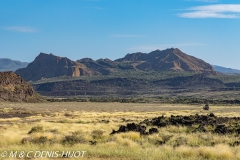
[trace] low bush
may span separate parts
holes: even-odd
[[[32,127],[30,131],[27,133],[30,134],[38,132],[43,132],[44,130],[42,126],[34,126],[36,127]]]
[[[93,130],[91,134],[92,138],[95,139],[101,139],[103,137],[103,133],[105,133],[101,130]]]
[[[74,145],[80,143],[86,143],[87,142],[85,138],[81,135],[76,135],[75,134],[71,135],[65,136],[62,142],[63,145]]]

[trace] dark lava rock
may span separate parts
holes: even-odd
[[[146,134],[146,128],[147,127],[143,126],[133,123],[129,123],[125,126],[120,126],[118,130],[118,131],[113,130],[111,134],[119,133],[122,132],[126,132],[130,131],[139,132],[141,134]]]
[[[158,129],[156,128],[150,128],[149,130],[149,134],[151,134],[158,133]]]
[[[224,134],[228,133],[228,130],[226,126],[224,125],[226,124],[220,124],[219,126],[218,124],[214,131],[216,133],[220,134]]]

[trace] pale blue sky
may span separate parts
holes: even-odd
[[[51,53],[75,60],[87,57],[95,59],[104,58],[109,58],[113,60],[124,56],[128,53],[139,52],[143,52],[147,53],[157,49],[161,50],[172,47],[181,49],[185,53],[202,59],[209,63],[229,67],[240,69],[240,5],[239,1],[233,0],[0,0],[0,58],[9,58],[22,61],[31,62],[40,52]]]

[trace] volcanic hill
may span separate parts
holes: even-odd
[[[11,101],[19,101],[32,102],[36,102],[44,100],[40,96],[36,94],[31,86],[18,75],[13,72],[9,71],[11,72],[0,72],[0,100]]]
[[[44,78],[48,78],[66,76],[71,76],[76,77],[86,75],[90,75],[92,74],[90,70],[84,65],[80,63],[76,62],[73,61],[65,57],[62,57],[56,56],[52,54],[40,53],[35,59],[32,63],[29,64],[26,68],[18,69],[15,73],[19,74],[24,79],[27,81],[34,80],[38,80]]]

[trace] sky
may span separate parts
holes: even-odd
[[[72,60],[76,60],[87,57],[96,60],[100,58],[108,58],[112,60],[124,57],[126,54],[138,52],[148,53],[158,49],[163,50],[169,48],[178,48],[183,52],[201,59],[209,63],[226,67],[240,69],[240,1],[236,0],[0,0],[0,58],[8,58],[25,62],[32,62],[40,52],[51,53],[58,56],[70,58]]]

